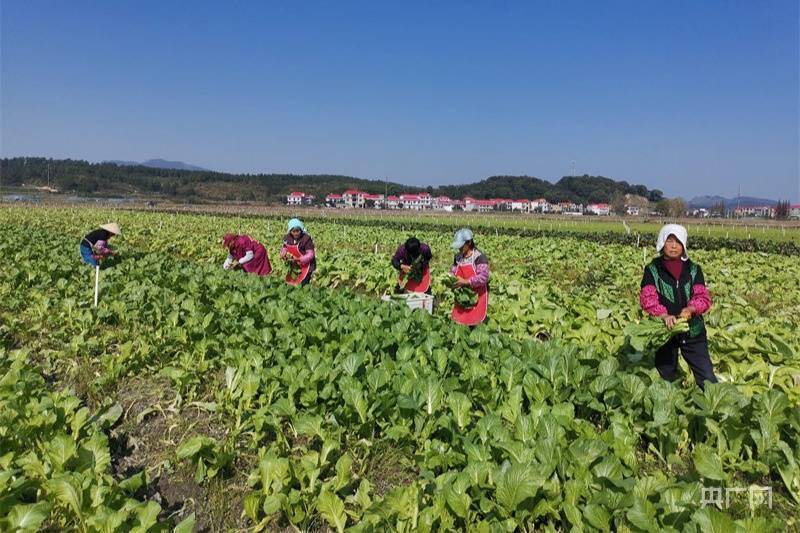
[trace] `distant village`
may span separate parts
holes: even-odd
[[[610,204],[604,203],[577,204],[569,201],[565,202],[552,203],[543,198],[533,200],[500,198],[486,199],[476,199],[468,196],[461,199],[452,199],[446,196],[433,196],[427,193],[406,194],[394,195],[372,194],[350,188],[341,194],[328,194],[324,199],[323,205],[327,207],[347,209],[379,209],[420,211],[427,210],[446,212],[462,211],[483,213],[496,211],[507,212],[601,216],[621,215],[632,216],[659,215],[651,206],[632,202],[624,206],[624,213],[616,213]],[[777,209],[773,206],[758,206],[754,207],[738,207],[730,211],[729,215],[738,218],[775,218]],[[295,190],[285,198],[288,206],[305,206],[318,205],[313,196]],[[685,215],[703,218],[720,216],[708,209],[689,209]],[[800,204],[791,206],[789,214],[790,218],[800,218]]]

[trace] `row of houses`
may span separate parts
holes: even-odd
[[[775,218],[777,213],[776,206],[749,206],[747,207],[738,207],[734,209],[733,213],[736,218],[749,218],[753,217],[762,218]],[[789,206],[789,218],[794,219],[800,219],[800,204]]]
[[[527,199],[509,199],[505,198],[481,199],[466,197],[460,200],[442,196],[433,196],[428,193],[389,195],[367,193],[356,189],[349,189],[340,194],[328,194],[323,201],[325,206],[337,208],[356,208],[424,210],[482,212],[509,211],[528,213],[554,213],[558,214],[607,216],[613,214],[611,206],[605,203],[594,203],[586,205],[569,202],[552,203],[543,198],[531,200]],[[762,218],[774,218],[777,210],[772,206],[738,207],[727,215],[739,218],[755,217]],[[301,192],[292,192],[287,198],[287,206],[304,206],[313,205],[314,197]],[[625,206],[625,214],[632,216],[651,214],[657,214],[650,209],[633,205]],[[710,211],[705,209],[696,209],[686,212],[688,216],[705,218],[713,215]],[[800,219],[800,204],[790,206],[790,218]]]
[[[754,217],[765,218],[774,218],[776,214],[776,210],[775,207],[769,206],[750,206],[746,207],[738,207],[734,209],[734,216],[738,218]]]
[[[533,200],[500,198],[488,199],[477,199],[470,197],[460,199],[452,199],[446,196],[433,196],[428,193],[389,195],[367,193],[350,188],[341,194],[328,194],[325,198],[325,205],[336,208],[362,208],[451,211],[484,212],[499,211],[512,211],[534,213],[592,214],[603,216],[612,214],[610,205],[602,203],[584,205],[571,202],[550,203],[543,198]],[[287,198],[287,204],[291,206],[313,205],[313,197],[302,192],[292,192]]]

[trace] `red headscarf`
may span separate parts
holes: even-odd
[[[236,235],[229,233],[224,235],[222,243],[224,247],[230,249],[237,237]]]

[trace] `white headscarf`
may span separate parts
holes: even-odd
[[[670,235],[674,235],[683,246],[683,254],[680,258],[684,261],[688,261],[688,247],[687,249],[688,233],[686,228],[678,224],[666,224],[660,229],[656,246],[657,253],[661,253],[667,239]]]

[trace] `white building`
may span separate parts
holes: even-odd
[[[800,204],[796,204],[798,205],[792,205],[790,208],[789,217],[793,219],[800,219]]]
[[[431,199],[431,205],[432,209],[436,210],[447,211],[452,211],[454,206],[453,200],[446,196],[440,196]]]
[[[747,207],[739,207],[734,210],[734,216],[739,218],[744,217],[775,218],[776,211],[774,207],[768,206],[751,206]]]
[[[345,191],[342,195],[343,200],[345,207],[352,208],[364,208],[366,205],[366,193],[359,191],[355,189],[350,189]]]
[[[611,208],[609,204],[601,203],[595,204],[589,204],[586,208],[586,212],[596,215],[601,216],[606,216],[610,215]]]
[[[373,208],[380,209],[384,208],[384,194],[364,194],[365,206],[368,208]]]
[[[527,199],[517,199],[512,202],[511,207],[511,211],[526,212],[531,212],[531,201]]]
[[[389,209],[398,209],[399,207],[399,197],[395,195],[389,195],[386,199],[386,208]]]
[[[547,213],[551,211],[551,206],[548,201],[544,198],[539,198],[531,201],[530,208],[532,212],[543,213]]]
[[[632,216],[639,216],[641,212],[641,208],[638,206],[626,206],[626,211],[627,215]]]
[[[307,195],[302,192],[291,192],[287,197],[287,205],[291,206],[295,206],[310,205],[313,203],[313,195]]]
[[[429,193],[420,193],[418,196],[420,197],[421,205],[422,203],[424,209],[431,209],[433,206],[433,199]]]
[[[431,196],[427,193],[423,193],[421,194],[401,194],[399,198],[398,205],[404,209],[415,210],[423,210],[431,208],[432,201]]]
[[[585,212],[583,204],[576,204],[570,201],[566,201],[551,206],[551,212],[557,212],[572,215],[581,215]]]
[[[496,198],[490,201],[494,202],[493,208],[494,210],[505,211],[512,211],[513,201],[512,199]]]
[[[337,194],[328,194],[325,199],[327,206],[332,207],[340,208],[345,207],[344,198],[343,200],[343,195]]]
[[[465,204],[464,211],[483,212],[490,212],[494,210],[496,204],[495,200],[478,200],[467,196],[464,200]]]

